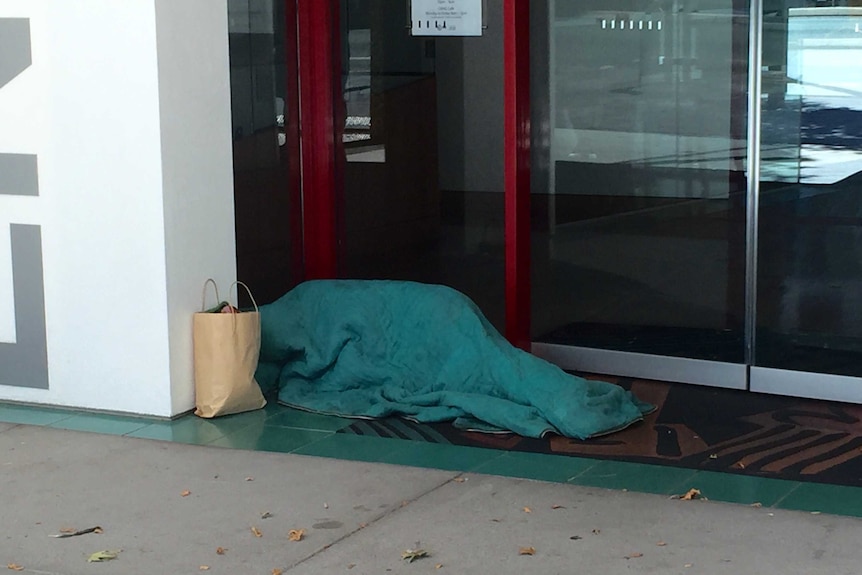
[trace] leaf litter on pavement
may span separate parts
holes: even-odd
[[[303,529],[293,529],[288,532],[288,540],[297,542],[300,541],[304,538],[305,530]]]
[[[426,550],[422,549],[407,549],[401,553],[401,558],[409,563],[413,563],[416,560],[429,557],[430,555]]]
[[[109,550],[95,552],[90,555],[87,560],[89,562],[102,562],[116,559],[121,551],[117,550],[113,551]]]
[[[700,490],[695,488],[691,488],[684,494],[671,496],[671,499],[676,499],[685,501],[698,500],[706,500],[706,497],[703,496]]]
[[[91,533],[99,534],[103,533],[103,529],[99,526],[95,526],[87,529],[77,530],[74,528],[62,528],[58,534],[49,535],[54,538],[66,538],[78,536]]]

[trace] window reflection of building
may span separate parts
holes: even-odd
[[[258,303],[266,303],[280,296],[291,287],[295,271],[292,266],[299,263],[290,239],[290,223],[293,216],[290,204],[288,124],[289,114],[288,106],[296,104],[288,100],[284,2],[280,0],[228,0],[231,99],[234,155],[234,195],[238,277],[253,288]]]

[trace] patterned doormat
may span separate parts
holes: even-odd
[[[792,398],[646,380],[588,375],[584,377],[614,382],[632,391],[641,399],[657,405],[658,409],[640,422],[614,434],[583,441],[556,436],[534,439],[508,434],[487,434],[458,430],[450,424],[419,424],[396,418],[357,422],[339,432],[497,449],[629,461],[784,479],[856,486],[862,486],[862,405]]]

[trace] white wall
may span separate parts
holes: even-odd
[[[162,416],[170,416],[193,407],[190,315],[200,304],[200,287],[210,274],[226,285],[235,274],[226,9],[225,0],[4,0],[0,5],[0,17],[30,18],[33,65],[0,91],[0,152],[38,154],[40,197],[0,196],[0,249],[8,253],[8,224],[20,223],[41,225],[49,376],[48,390],[17,387],[14,383],[0,386],[0,399]],[[9,260],[0,256],[0,329],[0,342],[10,342]]]
[[[156,10],[160,97],[163,188],[167,269],[168,312],[171,348],[172,413],[182,412],[194,406],[192,363],[191,311],[201,305],[201,287],[205,278],[213,274],[221,276],[219,283],[225,292],[236,275],[235,260],[232,149],[227,7],[224,0],[156,0]]]

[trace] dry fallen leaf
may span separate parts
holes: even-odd
[[[524,507],[523,510],[526,513],[530,513],[532,512],[531,508],[527,507]]]
[[[58,534],[51,535],[52,538],[67,538],[74,537],[91,533],[95,533],[99,534],[103,533],[102,527],[97,526],[77,531],[72,528],[61,529],[60,533]]]
[[[204,571],[210,570],[210,567],[206,565],[201,565],[200,567],[199,565],[199,570]]]
[[[288,534],[288,539],[291,541],[301,541],[304,535],[305,531],[304,529],[291,529]]]
[[[557,504],[558,505],[552,505],[551,509],[552,508],[554,510],[561,509],[565,509],[565,507]]]
[[[217,547],[216,552],[219,555],[223,555],[226,553],[227,549],[222,547]]]
[[[347,566],[348,571],[349,570],[354,568],[357,565],[352,563]]]
[[[183,497],[186,497],[190,495],[191,493],[191,491],[187,490],[185,490],[179,494]]]
[[[429,553],[423,549],[417,549],[413,550],[409,549],[401,553],[402,560],[405,560],[411,563],[419,559],[428,557]]]
[[[282,569],[274,568],[271,573],[273,574],[271,575],[283,575],[283,571]]]
[[[701,495],[701,491],[695,488],[689,489],[689,491],[682,495],[675,495],[671,497],[673,499],[688,500],[701,499],[705,499]]]
[[[99,551],[91,554],[87,561],[90,562],[100,562],[112,560],[117,558],[119,551],[109,551]]]
[[[253,526],[252,528],[251,526],[251,531],[255,537],[262,537],[262,533],[258,528]]]
[[[756,503],[753,503],[749,506],[756,508],[760,508],[762,507],[762,503],[758,502],[754,502]]]
[[[643,553],[637,552],[633,553],[631,553],[625,556],[625,560],[626,559],[638,558],[643,557]]]
[[[536,551],[534,547],[530,546],[528,547],[520,547],[519,550],[519,555],[528,555],[530,556],[535,555]]]
[[[25,568],[22,566],[14,563],[11,563],[7,564],[7,569],[15,571],[21,571]]]
[[[443,567],[443,564],[436,564],[435,567],[435,569],[439,570],[440,569]]]
[[[656,543],[657,546],[662,547],[663,547],[667,545],[667,543],[663,541],[660,541]]]

